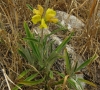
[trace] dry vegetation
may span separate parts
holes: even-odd
[[[20,36],[24,36],[23,22],[26,21],[29,23],[30,28],[32,28],[32,24],[30,22],[30,18],[31,20],[32,13],[26,6],[26,4],[30,4],[32,7],[36,7],[37,4],[41,4],[41,5],[45,6],[45,0],[4,0],[0,0],[0,38],[2,42],[0,42],[0,90],[8,90],[6,82],[4,76],[5,75],[6,79],[8,75],[9,79],[15,83],[15,79],[19,73],[23,71],[25,68],[29,67],[25,61],[20,57],[17,51],[19,41],[20,43],[21,41],[24,45],[25,44],[21,39],[22,37]],[[49,6],[47,7],[52,7],[56,10],[60,10],[74,15],[80,19],[85,23],[85,27],[84,27],[81,35],[74,35],[71,41],[72,44],[75,48],[76,52],[80,54],[84,59],[84,60],[88,58],[94,54],[95,53],[96,53],[100,56],[100,14],[98,18],[97,15],[98,9],[100,13],[100,1],[98,0],[50,0]],[[87,90],[91,89],[92,90],[100,90],[100,61],[100,57],[99,57],[94,63],[87,67],[87,72],[84,73],[90,77],[84,77],[92,81],[97,84],[97,88],[92,88],[94,87],[87,86]],[[28,88],[24,90],[34,90],[31,88],[26,87]],[[13,87],[13,83],[12,85],[9,81],[10,87]],[[2,70],[3,68],[5,71],[4,73]],[[7,76],[4,74],[6,71]]]

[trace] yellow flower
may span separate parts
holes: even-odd
[[[42,6],[41,5],[37,5],[38,9],[39,10],[33,9],[33,12],[34,14],[42,16],[44,10]]]
[[[46,20],[47,21],[55,23],[59,22],[58,21],[58,19],[56,17],[55,19],[56,13],[53,9],[48,8],[50,9],[47,9],[45,16]]]
[[[42,17],[41,22],[40,28],[47,28],[47,26],[44,19]]]
[[[36,14],[32,17],[31,21],[35,24],[38,24],[36,23],[41,22],[40,28],[47,28],[47,24],[45,23],[50,22],[57,23],[58,21],[58,19],[54,16],[56,16],[56,12],[52,9],[48,8],[45,14],[43,15],[44,10],[42,6],[40,5],[37,6],[38,9],[33,9],[33,13]]]
[[[39,10],[33,9],[33,13],[36,14],[32,17],[31,21],[35,24],[37,24],[40,20],[41,22],[41,18],[43,13],[43,7],[39,5],[38,6],[37,5],[38,9]]]
[[[40,21],[41,21],[41,16],[39,15],[35,15],[32,17],[32,21],[35,25],[36,24]]]

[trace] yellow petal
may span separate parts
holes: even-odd
[[[45,19],[47,20],[45,21],[49,21],[51,18],[55,17],[51,14],[46,14]]]
[[[52,18],[56,16],[56,12],[52,9],[48,8],[50,9],[47,9],[45,17],[47,21]]]
[[[41,22],[40,28],[47,28],[47,26],[44,19],[42,19]]]
[[[40,5],[36,6],[38,7],[38,11],[37,9],[33,9],[33,13],[37,15],[41,15],[42,17],[43,11],[44,11],[42,6]]]
[[[36,9],[33,9],[33,13],[37,15],[40,15],[40,11]]]
[[[55,23],[59,22],[58,21],[58,19],[56,17],[55,19],[56,13],[53,9],[48,8],[50,9],[47,9],[45,17],[46,21],[47,21]]]
[[[40,20],[41,22],[41,16],[39,15],[34,15],[31,20],[34,24],[37,24]]]
[[[48,21],[50,22],[57,23],[58,21],[58,19],[57,18],[53,18]]]
[[[40,5],[38,5],[38,8],[40,12],[41,16],[42,16],[44,10],[42,6]]]
[[[46,14],[52,14],[54,17],[56,14],[56,12],[52,9],[48,8],[46,12]]]
[[[58,19],[53,16],[52,14],[48,14],[47,18],[46,16],[46,21],[56,23],[58,22]]]

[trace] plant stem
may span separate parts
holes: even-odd
[[[41,35],[41,42],[43,39],[43,30],[42,28]]]
[[[41,42],[40,40],[42,46],[41,51],[42,52],[41,55],[41,59],[43,62],[43,53],[44,55],[43,46],[43,40],[44,36],[43,33],[44,29],[42,27],[41,36],[41,40],[40,38]]]
[[[49,0],[45,0],[45,10],[44,11],[46,11],[46,9],[47,9],[49,4]]]

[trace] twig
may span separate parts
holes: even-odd
[[[3,74],[5,78],[7,85],[9,90],[11,90],[8,80],[6,76],[5,70],[3,68],[2,70]]]
[[[8,82],[9,81],[14,85],[17,87],[18,87],[18,89],[22,90],[19,86],[14,83],[7,75],[4,69],[2,69],[6,82],[9,90],[11,90],[10,86]]]

